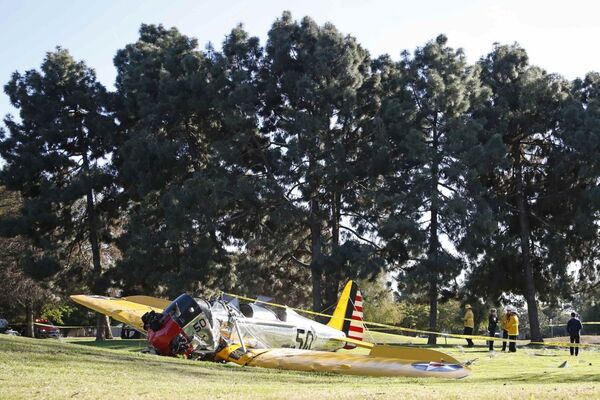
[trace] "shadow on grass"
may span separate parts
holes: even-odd
[[[147,339],[120,339],[112,340],[96,341],[92,339],[90,340],[86,340],[66,341],[69,343],[86,346],[98,348],[119,350],[138,351],[148,346]]]
[[[435,349],[440,348],[455,349],[460,348],[469,349],[469,351],[476,351],[481,348],[480,352],[488,352],[488,345],[476,345],[473,347],[469,348],[465,345],[459,344],[442,344],[430,345],[425,343],[421,344],[409,343],[400,343],[380,342],[374,344],[378,345],[382,345],[407,347],[420,348]],[[475,348],[476,350],[470,350]]]

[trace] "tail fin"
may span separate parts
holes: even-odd
[[[344,332],[348,338],[359,340],[363,340],[364,336],[363,316],[362,295],[356,283],[350,280],[344,288],[331,318],[327,325],[333,328]],[[344,349],[351,349],[357,346],[353,344],[347,343]]]

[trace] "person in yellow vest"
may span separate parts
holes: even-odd
[[[464,335],[471,335],[473,334],[474,324],[474,316],[471,307],[471,305],[467,304],[465,306],[465,313],[463,318],[464,324]],[[473,342],[471,338],[466,339],[468,347],[472,347],[474,346]]]
[[[502,331],[502,335],[503,339],[508,339],[507,323],[509,318],[509,314],[508,309],[510,308],[505,308],[505,310],[500,320],[500,323]],[[502,351],[506,351],[507,343],[506,341],[503,341],[502,347]]]
[[[519,333],[518,329],[519,321],[518,316],[514,308],[510,308],[508,311],[508,318],[506,326],[508,333],[508,338],[511,340],[516,340]],[[516,342],[512,341],[509,344],[509,352],[516,352]]]

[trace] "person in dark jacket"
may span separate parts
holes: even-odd
[[[567,331],[570,336],[570,342],[578,344],[580,343],[580,336],[582,328],[582,325],[575,312],[571,312],[571,318],[567,324]],[[579,350],[579,346],[574,347],[570,347],[570,355],[573,356],[573,355],[578,356]]]
[[[492,308],[489,313],[488,320],[488,336],[493,338],[495,335],[496,330],[498,322],[497,312],[495,308]],[[489,343],[489,350],[493,352],[494,346],[494,341],[490,340]]]
[[[503,339],[508,339],[508,332],[506,327],[509,317],[508,308],[509,307],[505,308],[504,312],[500,320],[501,329],[502,331],[502,335]],[[506,351],[507,346],[507,342],[503,341],[502,347],[502,351]]]

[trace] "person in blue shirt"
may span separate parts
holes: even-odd
[[[567,331],[570,336],[570,342],[578,344],[580,343],[580,336],[582,328],[582,325],[575,312],[571,312],[571,318],[567,324]],[[573,356],[573,355],[578,356],[579,350],[579,346],[574,347],[570,347],[570,355]]]

